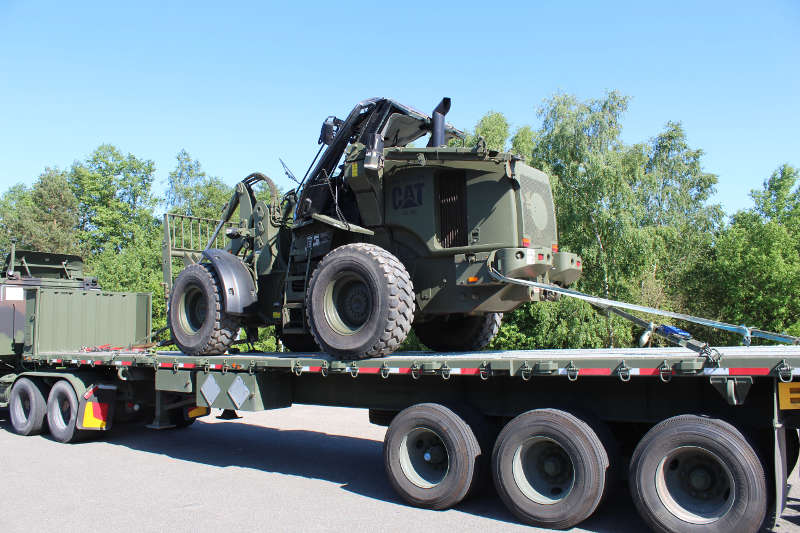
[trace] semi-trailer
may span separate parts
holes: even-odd
[[[117,424],[138,422],[152,429],[186,428],[212,409],[254,411],[306,404],[364,408],[371,422],[388,426],[384,446],[384,464],[389,482],[408,504],[433,509],[449,509],[492,480],[503,503],[523,522],[544,527],[568,528],[591,516],[609,492],[621,489],[626,478],[636,509],[653,529],[665,531],[755,531],[780,515],[785,500],[787,474],[797,461],[800,396],[800,346],[719,346],[713,359],[682,347],[467,352],[402,352],[379,358],[344,360],[322,353],[279,353],[245,352],[200,356],[135,346],[149,330],[149,295],[105,293],[96,288],[54,288],[37,285],[35,279],[4,277],[3,304],[25,317],[21,335],[12,337],[18,350],[3,357],[5,374],[0,380],[0,405],[8,405],[13,429],[22,436],[46,433],[64,444],[103,436]],[[98,346],[96,332],[112,323],[122,324],[112,345]],[[109,301],[111,305],[98,313],[98,301]]]

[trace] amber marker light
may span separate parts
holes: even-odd
[[[479,280],[479,278],[475,276],[471,276],[467,278],[468,283],[477,283]]]
[[[522,246],[526,248],[528,248],[530,245],[530,239],[528,238],[523,238],[522,241]]]

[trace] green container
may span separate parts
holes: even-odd
[[[147,293],[132,293],[104,292],[97,290],[87,290],[39,287],[26,289],[26,309],[25,352],[33,355],[75,351],[85,347],[90,348],[105,345],[113,347],[123,347],[148,342],[151,329],[151,295]]]

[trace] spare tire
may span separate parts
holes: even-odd
[[[427,321],[414,324],[414,331],[421,342],[433,351],[478,351],[484,349],[497,334],[503,317],[503,313],[490,313],[483,315],[438,315]]]
[[[180,350],[189,355],[212,355],[224,353],[232,344],[236,338],[240,327],[239,319],[226,313],[223,308],[223,296],[218,276],[210,264],[200,263],[188,266],[176,278],[169,299],[168,320],[173,339]]]
[[[401,345],[410,330],[415,307],[413,287],[408,273],[402,263],[393,255],[376,245],[364,243],[353,243],[336,248],[324,257],[313,273],[306,296],[306,308],[308,323],[314,338],[323,351],[342,359],[359,359],[384,356],[391,353]]]

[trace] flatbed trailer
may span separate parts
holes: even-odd
[[[732,346],[717,348],[719,356],[712,359],[683,348],[635,348],[454,353],[406,352],[382,358],[343,362],[322,353],[238,353],[215,356],[188,356],[179,352],[114,349],[23,353],[19,373],[0,378],[10,399],[11,417],[34,422],[32,434],[45,429],[37,416],[45,416],[54,439],[69,443],[110,430],[114,423],[140,419],[156,430],[185,427],[214,408],[232,412],[289,407],[292,403],[368,408],[371,422],[388,426],[384,450],[386,472],[393,487],[411,504],[434,509],[452,507],[493,477],[501,499],[517,517],[528,523],[555,528],[569,527],[591,515],[607,491],[618,490],[620,481],[628,477],[636,507],[652,528],[670,531],[748,531],[772,524],[782,511],[787,491],[786,479],[797,460],[800,395],[800,346]]]

